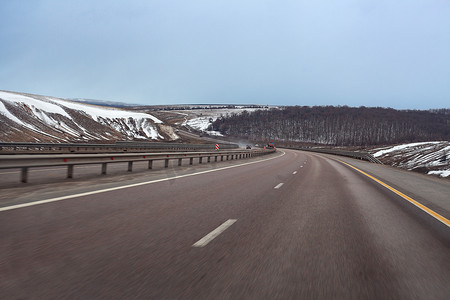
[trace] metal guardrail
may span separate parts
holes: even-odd
[[[327,149],[319,148],[312,148],[292,147],[284,147],[290,149],[307,151],[314,152],[329,154],[344,156],[358,159],[365,160],[370,162],[379,164],[383,164],[382,162],[369,153],[367,152],[352,151],[340,150]]]
[[[215,144],[191,144],[173,143],[145,142],[119,141],[114,144],[92,144],[70,143],[12,143],[0,142],[0,153],[16,154],[20,152],[38,152],[43,153],[47,152],[52,153],[75,153],[79,152],[84,153],[96,153],[100,152],[104,153],[125,152],[134,152],[157,151],[165,150],[166,151],[180,151],[211,150],[215,149]],[[221,150],[235,149],[240,147],[236,144],[232,144],[218,143]]]
[[[21,169],[21,181],[25,184],[28,180],[28,172],[30,168],[40,167],[67,166],[67,178],[73,178],[74,166],[78,165],[101,164],[101,174],[105,175],[107,171],[107,164],[111,163],[128,162],[128,171],[131,172],[133,167],[133,162],[137,162],[148,161],[148,169],[152,169],[154,160],[164,160],[164,165],[166,169],[169,165],[169,160],[178,160],[178,166],[182,166],[182,159],[189,159],[189,165],[193,164],[194,159],[198,159],[200,165],[206,157],[208,164],[213,157],[215,162],[219,161],[248,158],[275,152],[275,150],[268,150],[258,149],[256,150],[235,150],[221,151],[199,152],[187,152],[145,153],[126,153],[104,154],[62,154],[40,155],[0,155],[0,169]]]

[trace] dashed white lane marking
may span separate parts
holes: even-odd
[[[229,219],[221,225],[211,232],[198,241],[191,246],[194,247],[203,247],[205,246],[215,238],[223,232],[229,227],[237,221],[236,219]]]
[[[303,166],[299,166],[302,168],[303,168]]]
[[[295,171],[292,173],[293,175],[297,174],[297,171]]]
[[[274,187],[274,189],[278,189],[282,187],[284,184],[285,183],[279,183],[278,185]]]
[[[75,194],[59,197],[31,202],[9,206],[4,207],[0,207],[0,212],[23,208],[27,207],[60,201],[91,195],[134,187],[167,181],[180,178],[184,178],[224,170],[244,166],[258,163],[278,158],[283,156],[286,154],[283,150],[281,155],[257,161],[249,162],[236,165],[228,166],[210,170],[202,171],[194,173],[154,180],[143,182],[103,189],[87,192]]]

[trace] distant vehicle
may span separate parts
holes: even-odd
[[[252,148],[249,144],[248,146],[247,144],[246,149],[251,149]]]
[[[275,148],[274,143],[273,142],[269,142],[266,146],[266,148]]]

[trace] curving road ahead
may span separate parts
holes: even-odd
[[[448,299],[450,292],[450,242],[448,225],[413,205],[390,190],[350,167],[344,161],[385,182],[390,186],[424,204],[439,216],[448,219],[450,186],[447,182],[353,160],[296,151],[285,150],[275,155],[252,161],[235,161],[242,166],[221,165],[194,175],[192,170],[146,181],[134,182],[127,187],[87,188],[84,195],[72,195],[69,187],[64,195],[39,204],[28,199],[24,207],[4,206],[0,209],[0,299],[216,299]]]

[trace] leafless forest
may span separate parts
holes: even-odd
[[[224,134],[256,141],[260,140],[291,141],[341,146],[359,146],[378,145],[437,140],[450,140],[450,109],[444,109],[429,111],[407,110],[398,110],[387,108],[347,107],[319,106],[315,107],[295,106],[279,109],[261,110],[249,113],[245,112],[239,115],[228,116],[217,119],[212,125],[212,129],[219,131]]]

